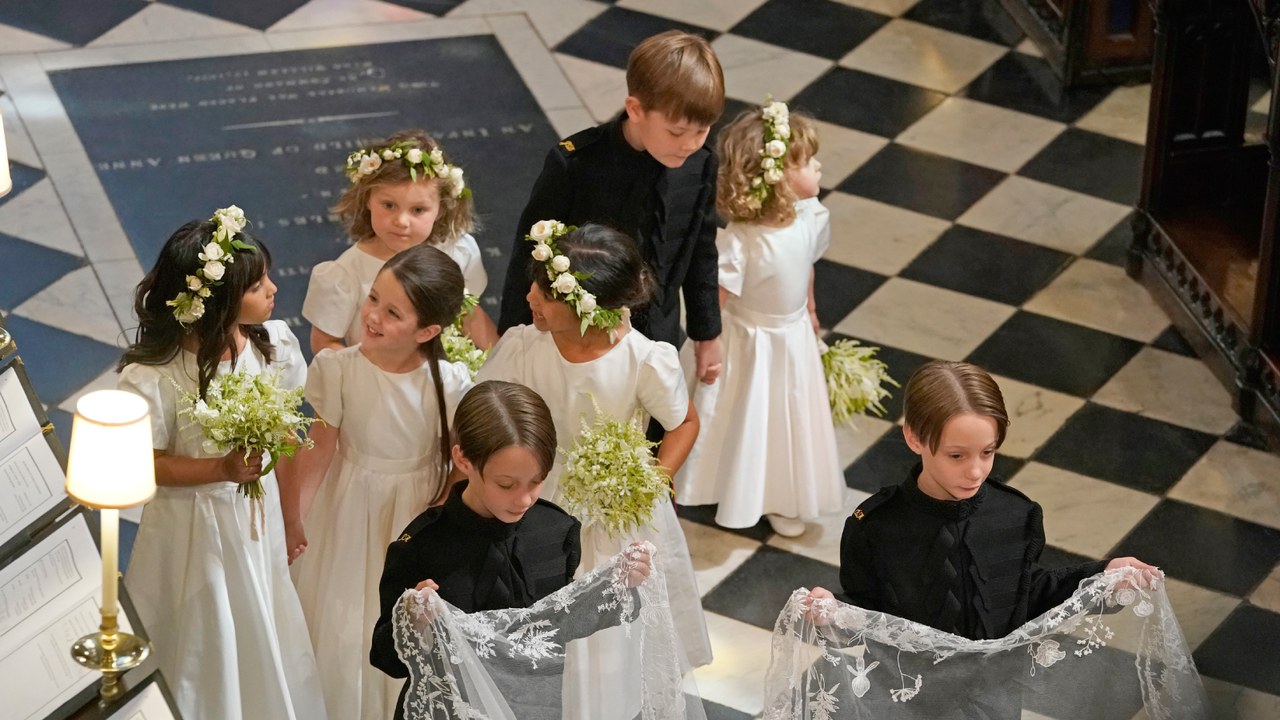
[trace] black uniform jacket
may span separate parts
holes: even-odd
[[[437,582],[440,597],[465,612],[528,607],[572,582],[581,557],[580,522],[553,503],[539,499],[518,522],[509,524],[479,516],[467,506],[460,495],[468,483],[464,480],[455,485],[444,505],[429,508],[408,525],[401,537],[389,546],[379,589],[381,614],[374,628],[370,658],[371,664],[396,679],[408,677],[408,669],[400,660],[394,647],[392,610],[404,591],[429,578]],[[403,691],[394,717],[403,718]]]
[[[679,346],[679,290],[684,289],[687,334],[695,340],[712,340],[720,335],[718,291],[717,217],[714,208],[718,161],[706,146],[689,156],[681,167],[668,169],[646,152],[633,149],[623,135],[624,112],[616,120],[573,134],[550,151],[517,227],[504,285],[499,330],[532,322],[526,299],[531,280],[532,244],[525,238],[531,227],[540,220],[557,220],[571,226],[599,221],[626,232],[639,241],[643,256],[656,273],[658,289],[647,311],[633,315],[633,325],[649,338]]]
[[[1104,570],[1107,560],[1059,569],[1047,569],[1037,564],[1045,543],[1042,508],[1020,492],[990,477],[972,499],[943,502],[925,495],[916,485],[921,468],[918,463],[904,483],[883,489],[862,503],[846,522],[841,545],[841,582],[845,601],[870,610],[885,612],[975,640],[999,638],[1064,601],[1076,590],[1081,580]]]

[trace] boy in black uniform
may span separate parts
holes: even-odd
[[[1003,482],[986,482],[1009,422],[999,387],[988,373],[970,364],[934,360],[914,372],[905,389],[906,422],[903,431],[910,448],[922,458],[901,484],[885,488],[863,502],[846,522],[841,547],[841,583],[845,601],[865,609],[884,612],[974,640],[1000,638],[1070,598],[1083,579],[1108,569],[1129,566],[1142,570],[1143,583],[1161,572],[1131,557],[1050,570],[1037,564],[1045,543],[1042,507]],[[811,598],[833,598],[831,592],[815,587]]]
[[[698,378],[710,384],[720,374],[718,256],[715,244],[717,220],[714,208],[717,159],[704,144],[709,129],[722,112],[724,97],[723,74],[712,48],[703,38],[675,30],[646,39],[631,53],[627,71],[628,93],[624,112],[615,120],[570,136],[550,152],[518,225],[504,285],[499,331],[532,321],[526,298],[530,283],[530,245],[524,237],[539,220],[556,220],[573,226],[598,221],[615,227],[636,238],[658,279],[657,293],[646,312],[632,316],[633,325],[651,339],[680,346],[680,290],[684,292],[687,334],[695,343]]]

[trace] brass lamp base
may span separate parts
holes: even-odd
[[[80,664],[88,669],[102,671],[103,677],[100,695],[103,700],[112,700],[120,694],[119,675],[143,662],[151,652],[150,644],[138,636],[119,632],[116,616],[104,616],[99,632],[82,637],[72,646],[71,655]]]

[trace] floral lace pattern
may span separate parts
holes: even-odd
[[[1018,717],[1022,707],[1050,717],[1098,717],[1101,707],[1126,719],[1142,708],[1150,720],[1177,720],[1210,717],[1203,687],[1160,580],[1140,588],[1136,569],[1120,568],[1090,578],[1065,602],[1000,639],[973,641],[897,617],[833,601],[809,599],[807,589],[796,590],[778,619],[772,643],[772,662],[766,678],[764,720],[823,720],[950,717],[968,703],[982,710],[977,716]]]

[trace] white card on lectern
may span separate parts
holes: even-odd
[[[41,428],[16,369],[11,367],[0,374],[0,458],[10,454],[32,437],[40,435]]]
[[[174,715],[158,684],[153,682],[117,710],[111,713],[108,720],[174,720]]]
[[[66,496],[66,480],[61,466],[45,438],[37,426],[37,432],[7,455],[0,455],[0,545],[4,544],[45,513],[63,501]]]

